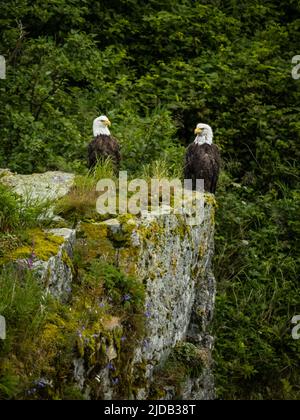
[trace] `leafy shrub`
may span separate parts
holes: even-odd
[[[216,345],[214,356],[216,363],[215,373],[218,393],[220,397],[228,399],[299,399],[299,381],[300,343],[291,338],[291,320],[293,316],[300,313],[298,294],[299,262],[299,248],[298,239],[299,225],[296,214],[300,211],[298,195],[287,189],[282,197],[274,197],[272,192],[265,195],[256,195],[249,186],[235,183],[228,175],[222,178],[218,194],[219,208],[217,214],[216,251],[214,267],[218,283],[218,290],[214,328],[216,339]]]

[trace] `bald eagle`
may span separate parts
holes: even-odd
[[[119,168],[120,160],[120,148],[117,140],[113,137],[111,135],[108,127],[112,124],[107,117],[102,115],[93,120],[93,131],[94,139],[90,143],[88,147],[88,165],[90,169],[94,167],[98,160],[102,159],[111,158],[116,170],[120,169]]]
[[[196,137],[193,143],[189,145],[186,151],[184,171],[184,175],[185,179],[192,179],[192,187],[194,191],[196,188],[196,179],[204,179],[204,188],[205,192],[215,193],[218,179],[221,161],[219,150],[217,146],[212,143],[213,139],[213,131],[209,125],[200,123],[197,126],[195,130]]]

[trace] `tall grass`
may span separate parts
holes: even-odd
[[[35,350],[36,343],[35,338],[41,330],[46,319],[47,313],[46,309],[48,299],[44,294],[42,287],[34,273],[29,270],[25,270],[20,267],[9,266],[2,269],[0,273],[0,314],[6,319],[6,339],[0,341],[0,399],[9,399],[17,394],[20,390],[20,386],[21,380],[20,371],[26,371],[26,363],[31,360],[31,351]],[[18,359],[24,361],[24,364],[19,366],[13,361]]]
[[[55,212],[59,215],[75,223],[79,220],[92,219],[97,219],[99,216],[96,211],[96,202],[98,195],[96,190],[97,182],[101,179],[116,179],[113,162],[109,157],[108,159],[98,161],[97,165],[93,168],[85,175],[77,175],[74,184],[69,193],[58,202],[55,208]]]
[[[9,190],[6,186],[0,184],[0,232],[8,231],[14,228],[20,224],[20,213],[19,209],[20,207],[20,203],[16,195]]]
[[[33,271],[19,267],[9,266],[2,269],[0,273],[0,314],[5,317],[8,324],[8,342],[11,340],[9,332],[12,328],[17,329],[20,335],[25,335],[30,331],[32,333],[34,329],[36,329],[40,323],[40,319],[43,318],[43,312],[41,304],[43,295],[43,291],[36,275]]]
[[[165,179],[182,178],[182,160],[180,154],[178,159],[171,165],[167,158],[165,157],[155,160],[150,163],[143,165],[138,175],[149,182],[153,179]]]
[[[40,226],[49,225],[52,220],[50,209],[52,205],[51,200],[44,200],[42,201],[37,199],[33,200],[29,197],[22,197],[13,192],[10,188],[0,183],[0,234],[33,227]]]

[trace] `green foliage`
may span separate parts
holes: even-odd
[[[155,108],[154,111],[142,118],[137,114],[138,109],[126,114],[118,121],[118,125],[116,131],[116,137],[120,140],[122,147],[122,161],[123,168],[133,173],[138,171],[137,161],[143,164],[150,164],[154,159],[163,158],[171,164],[178,151],[177,149],[179,145],[176,138],[176,127],[172,119],[171,113],[167,110],[162,108]]]
[[[8,188],[1,184],[0,185],[0,199],[1,203],[0,212],[0,232],[4,232],[9,230],[20,223],[20,218],[19,220],[20,215],[18,210],[19,206],[18,200],[16,195],[11,192]]]
[[[98,182],[99,180],[107,178],[110,179],[115,179],[113,163],[111,158],[107,158],[103,160],[99,160],[95,166],[90,170],[88,174],[88,178],[94,181],[94,184]]]
[[[51,217],[49,211],[51,204],[50,200],[40,201],[36,199],[34,200],[30,195],[23,197],[17,195],[8,187],[0,183],[0,238],[4,232],[12,232],[18,230],[39,226],[51,224]]]
[[[65,400],[71,401],[84,400],[86,399],[80,390],[78,386],[74,385],[67,385],[69,386],[65,386],[63,390],[63,394],[62,399]]]
[[[292,339],[291,332],[292,327],[291,320],[293,316],[300,313],[298,286],[300,256],[299,251],[299,230],[300,224],[297,219],[300,208],[299,194],[288,189],[274,197],[275,189],[267,194],[253,196],[253,188],[232,182],[230,178],[223,178],[218,195],[220,203],[217,220],[215,272],[219,282],[215,321],[215,333],[217,338],[215,354],[218,396],[233,399],[299,399],[299,382],[300,342]]]
[[[140,175],[142,178],[147,180],[150,182],[152,178],[153,179],[169,179],[176,175],[170,171],[172,171],[167,161],[164,159],[158,159],[160,160],[155,160],[148,164],[142,166]]]
[[[55,206],[55,213],[71,221],[74,227],[79,220],[93,219],[91,220],[101,220],[106,218],[99,215],[96,210],[96,202],[99,195],[96,190],[97,182],[101,179],[115,179],[114,170],[111,159],[109,158],[103,161],[99,161],[96,166],[85,174],[76,176],[74,184],[69,193],[57,202]]]
[[[220,398],[296,398],[299,394],[299,347],[290,337],[290,318],[300,312],[297,285],[299,258],[299,95],[300,83],[291,77],[291,58],[297,53],[300,11],[297,0],[274,1],[250,0],[246,2],[210,0],[196,1],[151,0],[147,1],[105,0],[98,2],[73,0],[35,1],[23,0],[1,5],[0,54],[5,56],[7,63],[7,78],[0,81],[0,139],[0,166],[27,173],[49,169],[61,169],[85,173],[86,147],[91,138],[91,122],[96,115],[107,114],[113,122],[112,132],[120,141],[122,148],[122,168],[134,175],[142,172],[180,176],[184,147],[193,139],[193,130],[197,122],[208,122],[214,130],[216,142],[221,149],[226,169],[222,175],[218,196],[215,270],[219,286],[215,332],[217,339],[215,357],[217,361],[216,378]],[[34,223],[34,211],[29,217],[14,195],[0,189],[0,231],[6,231],[0,242],[6,244],[17,239],[10,236],[15,227]],[[71,218],[74,224],[80,218],[95,218],[95,194],[86,194],[86,178],[78,178],[76,187],[66,202],[60,203],[61,214]],[[14,379],[7,379],[8,388]]]
[[[0,314],[5,317],[7,326],[7,339],[0,342],[0,398],[3,399],[11,398],[20,392],[22,387],[20,383],[27,380],[26,376],[22,377],[16,365],[14,368],[9,360],[9,356],[16,357],[20,360],[28,358],[28,364],[32,361],[31,356],[28,352],[28,341],[33,340],[33,346],[36,344],[34,338],[40,331],[47,314],[45,310],[47,303],[47,299],[43,294],[42,288],[33,272],[21,268],[7,267],[0,271]]]
[[[27,197],[22,197],[16,194],[8,187],[0,183],[0,265],[22,258],[30,258],[33,252],[42,259],[49,258],[53,251],[58,249],[59,238],[55,238],[52,242],[47,242],[50,236],[41,230],[41,228],[49,227],[52,222],[52,214],[50,210],[51,203],[49,200],[39,201],[30,197],[30,193]]]
[[[41,315],[42,289],[33,273],[27,270],[23,270],[20,267],[19,271],[11,267],[2,269],[1,273],[0,282],[1,299],[0,306],[0,313],[4,316],[11,327],[16,327],[24,334],[28,334],[28,328],[35,328],[38,323],[38,319]],[[28,325],[30,319],[32,323]]]
[[[180,363],[184,365],[188,372],[188,376],[195,378],[200,376],[204,364],[203,355],[200,349],[191,343],[187,342],[181,342],[176,345],[174,349],[174,353],[173,357]]]
[[[115,266],[105,263],[101,261],[94,261],[90,269],[90,275],[98,280],[103,279],[103,284],[109,297],[116,303],[121,303],[126,306],[134,305],[137,308],[142,308],[144,301],[144,288],[142,284],[134,278],[126,275],[118,270]]]
[[[188,378],[196,378],[200,376],[204,366],[207,366],[208,362],[205,352],[201,350],[193,344],[188,342],[178,342],[169,355],[163,364],[156,369],[153,383],[151,387],[151,397],[156,398],[164,397],[165,389],[171,386],[175,388],[176,394],[177,397],[181,395],[181,389]]]

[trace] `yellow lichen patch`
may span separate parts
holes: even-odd
[[[122,215],[118,216],[118,220],[120,223],[121,224],[125,224],[129,222],[130,221],[134,221],[134,216],[128,213],[124,214],[120,214]]]
[[[108,237],[108,226],[104,223],[81,223],[79,235],[81,235],[83,240],[78,242],[78,249],[80,253],[81,257],[86,263],[90,262],[96,258],[103,257],[105,260],[113,262],[115,258],[115,250],[113,245]]]
[[[143,225],[139,227],[138,232],[140,235],[141,239],[145,240],[147,242],[151,242],[155,244],[160,242],[165,232],[163,225],[161,225],[158,221],[154,220],[147,226]]]
[[[188,235],[190,238],[191,234],[191,227],[185,223],[185,221],[182,216],[183,215],[177,214],[176,216],[178,224],[177,225],[174,229],[173,231],[175,235],[179,235],[181,241],[185,240],[183,239]]]
[[[202,243],[201,243],[199,247],[199,255],[201,258],[204,257],[207,247],[206,244]]]
[[[53,323],[48,323],[39,337],[39,351],[45,363],[45,359],[50,360],[56,356],[57,352],[57,347],[59,342],[62,338],[62,334],[63,330],[56,325],[52,324]]]
[[[121,248],[119,249],[118,258],[118,264],[121,270],[123,270],[127,275],[134,276],[136,275],[137,267],[137,260],[138,252],[137,248],[131,247],[127,247],[129,248]]]
[[[175,273],[177,269],[178,259],[178,255],[173,255],[171,259],[171,266],[173,273]]]
[[[72,260],[68,254],[64,249],[62,252],[62,260],[71,270],[74,275],[75,273],[74,265]]]
[[[100,239],[98,238],[106,238],[107,236],[108,230],[108,226],[104,223],[92,223],[84,222],[86,223],[81,223],[80,228],[80,229],[85,235],[91,239],[98,240]]]
[[[19,259],[28,258],[34,254],[36,259],[47,261],[51,256],[55,256],[58,252],[60,247],[64,242],[63,238],[44,231],[38,228],[36,228],[26,232],[26,238],[23,245],[13,250],[9,255],[5,255],[0,261],[1,264],[6,263],[10,261],[15,261]]]
[[[214,207],[217,207],[217,202],[214,195],[213,194],[205,193],[204,195],[205,203]]]

